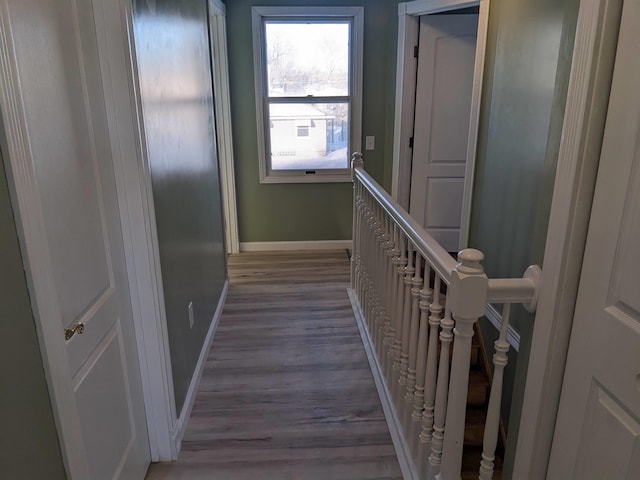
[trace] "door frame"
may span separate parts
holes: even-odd
[[[160,262],[150,170],[146,145],[133,32],[133,9],[131,0],[93,0],[98,50],[105,53],[101,56],[102,78],[104,87],[121,218],[138,351],[152,462],[176,460],[180,444],[174,436],[179,417],[176,410]]]
[[[151,461],[168,461],[177,458],[177,442],[172,432],[177,422],[166,323],[149,165],[146,155],[133,49],[132,8],[130,0],[92,0],[111,147],[136,341],[150,447]],[[66,363],[63,337],[58,326],[43,322],[40,313],[53,309],[57,302],[45,238],[43,215],[39,202],[25,113],[21,100],[22,96],[16,55],[12,42],[8,3],[0,0],[0,122],[7,174],[39,342],[58,436],[67,474],[73,478],[88,478],[88,469],[81,447],[82,443],[69,372],[63,367]]]
[[[233,144],[229,82],[227,41],[226,30],[226,7],[220,0],[208,0],[208,15],[214,96],[215,121],[216,125],[219,164],[220,168],[223,211],[225,225],[226,249],[228,254],[240,253],[240,246],[238,230],[237,208],[234,165]]]
[[[544,479],[546,476],[566,362],[595,183],[605,122],[623,0],[584,0],[580,2],[564,119],[543,263],[544,279],[542,283],[534,325],[522,410],[527,413],[521,417],[512,478]]]
[[[417,65],[417,59],[414,55],[414,47],[418,45],[419,17],[423,15],[451,11],[475,6],[479,6],[478,25],[469,128],[462,207],[459,249],[467,248],[471,212],[481,98],[489,14],[490,0],[416,0],[398,4],[398,37],[394,131],[392,177],[392,197],[408,212],[411,180],[410,176],[412,157],[412,149],[409,142],[413,136],[415,105]]]

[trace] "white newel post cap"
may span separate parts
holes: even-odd
[[[484,314],[488,290],[488,279],[480,262],[484,259],[484,255],[481,251],[474,249],[466,249],[459,252],[458,256],[459,262],[452,274],[450,289],[451,312],[456,318],[471,319],[476,319]]]

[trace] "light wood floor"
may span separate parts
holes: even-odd
[[[402,479],[400,470],[346,291],[349,280],[349,262],[345,251],[320,252],[244,253],[229,258],[230,291],[207,362],[178,461],[151,465],[147,478],[154,480],[210,480],[263,479],[339,480]]]

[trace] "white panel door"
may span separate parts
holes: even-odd
[[[409,212],[440,243],[450,252],[458,251],[470,117],[471,101],[475,60],[478,15],[425,15],[420,18],[419,49],[414,132],[414,139]]]
[[[637,58],[640,47],[640,0],[625,0],[603,144],[566,369],[547,479],[597,480],[640,479],[640,158],[640,63]]]
[[[12,159],[21,221],[25,229],[25,254],[39,327],[62,448],[69,476],[79,479],[143,478],[150,460],[149,448],[119,215],[91,0],[1,0],[3,22],[11,25],[10,37],[13,47],[16,80],[20,87],[19,101],[27,135],[30,161],[18,164]],[[81,324],[85,331],[65,339],[65,330]]]

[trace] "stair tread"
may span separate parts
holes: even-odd
[[[464,436],[464,443],[465,447],[481,447],[483,443],[484,432],[484,428],[486,420],[486,413],[484,409],[480,408],[467,408]]]
[[[480,370],[471,370],[469,376],[469,380],[467,404],[473,406],[481,406],[486,405],[488,401],[489,385],[488,379],[486,377]]]

